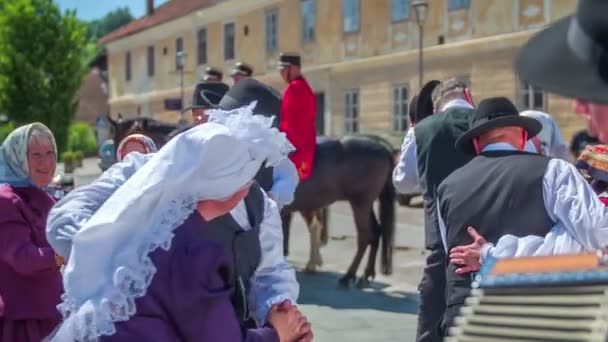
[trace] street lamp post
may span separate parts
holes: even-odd
[[[184,109],[184,70],[187,53],[183,51],[179,51],[176,53],[177,63],[177,67],[179,72],[180,78],[180,94],[181,108],[179,124],[181,125],[185,123],[184,114],[183,107]]]
[[[426,20],[428,4],[427,0],[415,0],[411,3],[414,10],[419,31],[419,85],[419,90],[422,89],[423,83],[423,31],[424,31],[423,27]]]

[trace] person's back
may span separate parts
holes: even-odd
[[[425,210],[425,246],[430,249],[442,246],[435,214],[436,202],[436,190],[440,183],[454,171],[466,164],[473,157],[455,149],[454,145],[457,138],[469,128],[469,120],[474,110],[468,108],[454,107],[426,118],[417,124],[415,129],[417,149],[418,168],[422,187],[424,191],[423,195]]]
[[[547,166],[551,158],[537,154],[517,151],[489,151],[481,154],[446,178],[438,188],[439,209],[442,221],[446,223],[445,243],[448,251],[455,247],[470,243],[470,237],[467,231],[467,227],[474,227],[491,243],[496,243],[503,235],[510,234],[516,236],[536,235],[541,236],[546,235],[554,223],[546,212],[543,196],[543,180]],[[455,272],[458,267],[449,263],[447,271],[447,300],[448,310],[453,306],[461,306],[469,293],[472,280],[470,274],[460,275]]]
[[[241,329],[236,319],[227,319],[234,315],[234,310],[228,299],[233,289],[230,285],[233,272],[230,258],[221,243],[201,236],[209,231],[210,227],[196,211],[176,230],[169,250],[157,249],[149,256],[157,270],[144,296],[135,300],[137,311],[128,321],[115,324],[117,333],[101,338],[101,342],[138,341],[163,342],[168,341],[255,341],[278,341],[277,332],[271,328],[249,330],[246,339],[240,335]]]

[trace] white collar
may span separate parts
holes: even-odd
[[[505,151],[503,150],[511,151],[515,151],[518,149],[508,143],[502,142],[498,142],[500,143],[494,143],[486,145],[482,151],[482,152],[495,151]]]
[[[461,99],[455,99],[446,103],[441,109],[442,112],[447,110],[451,108],[459,107],[462,108],[475,109],[470,103],[465,100]]]

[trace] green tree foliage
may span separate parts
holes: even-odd
[[[95,41],[100,38],[120,27],[128,23],[134,19],[130,12],[129,7],[122,7],[124,8],[119,8],[110,12],[100,19],[94,20],[88,23],[88,36],[90,39]]]
[[[15,125],[13,122],[10,122],[0,125],[0,144],[2,144],[2,143],[11,132],[16,129]]]
[[[97,151],[97,146],[96,141],[95,134],[92,128],[86,123],[75,123],[70,126],[69,131],[68,137],[67,150],[71,151],[80,152],[87,156],[92,156],[96,155]]]
[[[0,0],[0,75],[0,113],[6,113],[9,119],[19,125],[36,121],[46,124],[54,133],[60,150],[64,150],[67,140],[68,129],[77,107],[76,94],[87,69],[83,68],[82,59],[87,42],[86,35],[87,27],[75,17],[75,13],[69,11],[63,14],[51,0]]]

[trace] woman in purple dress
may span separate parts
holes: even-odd
[[[220,244],[209,239],[203,234],[209,221],[230,211],[247,193],[252,180],[264,162],[272,165],[283,159],[293,148],[282,133],[271,127],[271,121],[264,117],[252,115],[251,108],[243,108],[221,124],[211,123],[193,128],[172,140],[156,154],[116,191],[73,237],[70,257],[63,276],[66,292],[61,308],[66,319],[52,337],[52,341],[214,341],[296,341],[310,333],[310,325],[295,307],[276,307],[270,312],[267,327],[242,331],[230,301],[231,262]]]
[[[39,342],[60,323],[61,316],[56,307],[60,302],[60,296],[63,289],[59,269],[61,261],[47,242],[45,235],[46,218],[55,201],[42,189],[50,183],[54,175],[56,164],[56,150],[54,137],[47,127],[39,123],[34,123],[17,129],[8,136],[0,148],[0,342]]]

